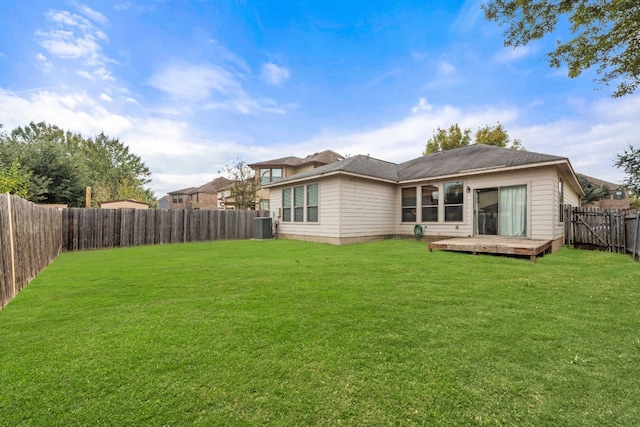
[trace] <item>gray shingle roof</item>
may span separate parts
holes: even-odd
[[[303,173],[292,175],[272,185],[277,185],[281,183],[339,172],[348,173],[384,180],[399,182],[461,174],[486,169],[487,170],[530,165],[568,160],[563,157],[485,145],[472,145],[466,147],[440,152],[421,157],[399,164],[389,162],[362,155],[351,157],[344,160],[328,164]]]
[[[567,160],[563,157],[499,147],[477,144],[456,149],[434,153],[399,164],[399,181],[405,181],[449,175],[454,175],[477,170],[530,165],[540,163]]]
[[[389,180],[394,182],[398,180],[398,165],[394,163],[388,162],[362,155],[347,158],[343,160],[324,165],[308,171],[290,176],[277,182],[277,184],[294,180],[297,180],[309,177],[320,176],[330,174],[335,172],[350,173],[380,179]]]
[[[306,164],[312,163],[327,164],[344,159],[343,156],[331,150],[326,150],[324,151],[312,154],[304,158],[299,158],[295,156],[291,156],[249,164],[250,167],[256,167],[267,166],[271,167],[276,166],[300,166]]]

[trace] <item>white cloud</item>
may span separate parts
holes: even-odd
[[[280,86],[289,79],[290,75],[290,70],[284,67],[282,67],[270,62],[262,64],[261,71],[261,76],[262,80],[271,85],[276,86]]]
[[[441,60],[437,65],[435,76],[426,86],[426,89],[439,89],[448,88],[456,85],[460,83],[461,79],[460,75],[457,70],[455,66],[449,62],[445,60]]]
[[[78,5],[78,10],[83,14],[88,17],[95,22],[99,23],[104,25],[108,23],[108,19],[102,14],[92,9],[86,5]]]
[[[220,109],[240,114],[253,114],[261,112],[265,112],[282,114],[286,113],[286,109],[276,104],[273,100],[266,98],[254,98],[245,91],[239,78],[235,74],[219,65],[195,65],[183,63],[175,63],[167,66],[152,76],[148,83],[153,87],[160,90],[173,97],[183,100],[186,104],[180,109],[180,113],[191,104],[196,104],[206,101],[200,108],[213,110]]]
[[[39,43],[51,56],[67,60],[80,60],[86,65],[90,66],[103,67],[103,64],[110,61],[102,52],[101,43],[108,42],[108,37],[88,19],[82,16],[66,11],[50,10],[46,15],[50,28],[46,30],[40,29],[34,32]],[[107,23],[106,18],[100,14],[85,6],[78,6],[98,23]]]
[[[474,27],[477,21],[482,18],[482,13],[481,6],[484,0],[466,0],[460,10],[460,12],[450,28],[459,33],[465,33]]]
[[[414,106],[412,110],[413,113],[417,113],[425,111],[430,111],[433,107],[427,102],[425,98],[420,98],[419,101],[418,105]]]
[[[535,50],[529,45],[525,46],[511,47],[505,47],[501,49],[499,53],[495,56],[496,60],[501,63],[508,63],[520,60],[532,55]]]
[[[442,61],[439,65],[439,69],[442,74],[446,75],[450,75],[456,72],[456,67],[450,63],[446,61]]]
[[[101,99],[108,102],[112,102],[113,100],[110,96],[105,93],[103,93],[100,95],[100,99]]]
[[[217,65],[193,65],[181,63],[179,64],[172,64],[161,70],[150,78],[149,84],[154,87],[166,93],[179,98],[185,98],[197,101],[208,98],[212,92],[223,94],[235,93],[241,90],[241,86],[232,73]]]
[[[233,66],[237,71],[247,75],[251,73],[250,67],[247,65],[246,61],[228,50],[227,48],[216,40],[212,39],[208,41],[212,46],[219,61]]]

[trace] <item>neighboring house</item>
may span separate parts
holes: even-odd
[[[100,209],[140,209],[145,210],[149,209],[149,204],[129,199],[127,200],[117,200],[101,202],[98,203]]]
[[[582,190],[568,158],[483,145],[471,146],[432,154],[397,164],[360,155],[281,179],[268,185],[271,195],[271,214],[278,222],[278,237],[342,244],[413,234],[417,225],[423,226],[425,238],[432,240],[445,237],[496,236],[540,239],[552,242],[551,251],[560,248],[564,240],[564,204],[579,206]]]
[[[158,208],[159,209],[169,209],[170,203],[170,199],[168,195],[166,195],[161,198],[156,200]]]
[[[300,158],[291,156],[247,165],[254,169],[256,178],[262,187],[271,183],[276,182],[288,177],[311,170],[318,167],[343,160],[343,156],[331,150],[327,150],[310,155],[304,158]],[[270,206],[270,192],[268,188],[261,188],[257,194],[256,208],[262,210],[269,210]]]
[[[602,199],[591,203],[585,206],[591,206],[606,209],[619,209],[623,210],[630,209],[630,204],[629,193],[622,185],[609,182],[581,174],[586,180],[594,184],[598,187],[602,187],[603,186],[609,189],[610,193],[608,197]]]
[[[219,177],[199,187],[191,187],[174,191],[168,193],[169,197],[169,209],[223,209],[226,207],[221,204],[219,199],[221,192],[229,187],[233,181],[223,177]]]

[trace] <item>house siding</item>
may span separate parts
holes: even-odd
[[[340,197],[342,209],[334,215],[340,222],[340,235],[347,238],[370,236],[393,236],[396,232],[395,228],[396,194],[396,185],[343,176],[340,181]]]

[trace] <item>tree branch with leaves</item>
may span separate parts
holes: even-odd
[[[562,17],[568,20],[571,37],[568,41],[557,41],[555,49],[547,54],[549,65],[554,68],[559,68],[565,63],[568,68],[568,76],[574,78],[594,67],[599,77],[595,80],[603,85],[618,83],[612,96],[619,97],[633,93],[640,84],[640,2],[636,0],[533,0],[529,1],[515,0],[491,0],[482,5],[486,19],[507,27],[504,33],[504,46],[520,47],[555,32]]]

